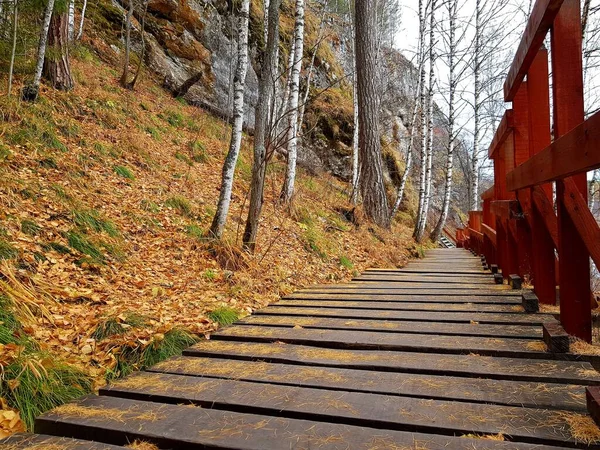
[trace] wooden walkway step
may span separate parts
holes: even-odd
[[[230,449],[257,450],[302,449],[434,450],[441,449],[519,449],[600,448],[600,431],[586,411],[585,386],[600,385],[600,373],[577,355],[548,353],[543,341],[542,325],[557,322],[554,314],[527,314],[521,306],[521,292],[494,284],[492,274],[483,270],[479,259],[462,249],[436,249],[428,251],[426,259],[410,263],[406,269],[370,269],[348,284],[314,286],[299,291],[223,329],[185,351],[183,356],[172,358],[101,389],[98,396],[89,396],[45,414],[36,421],[36,435],[20,435],[0,445],[16,449],[28,448],[23,442],[69,438],[70,448],[118,448],[138,438],[164,449]]]

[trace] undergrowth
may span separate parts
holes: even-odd
[[[221,326],[227,326],[232,324],[239,319],[239,312],[235,309],[228,307],[224,306],[216,309],[210,312],[207,316],[214,322],[215,322]]]

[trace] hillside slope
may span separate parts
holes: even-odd
[[[410,236],[410,224],[395,223],[391,231],[379,230],[361,220],[359,210],[351,215],[346,184],[327,174],[313,176],[300,171],[294,211],[282,210],[277,204],[285,163],[275,160],[269,169],[264,217],[260,226],[257,255],[246,255],[239,250],[251,169],[251,139],[245,138],[237,173],[225,244],[214,244],[203,238],[214,213],[222,163],[229,139],[229,126],[202,110],[175,99],[147,74],[134,93],[118,87],[118,68],[83,44],[72,51],[76,89],[66,94],[43,87],[39,102],[30,105],[2,98],[0,104],[4,120],[0,124],[0,363],[4,370],[0,393],[0,437],[23,427],[12,411],[18,408],[29,426],[37,413],[104,383],[105,379],[121,375],[175,353],[218,326],[265,305],[301,285],[345,280],[368,266],[401,266],[411,253],[418,254]],[[57,386],[72,387],[43,403],[35,393],[55,391]],[[353,214],[355,224],[346,219]]]

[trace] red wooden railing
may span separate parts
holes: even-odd
[[[558,284],[560,301],[560,320],[567,333],[591,342],[591,309],[596,306],[590,290],[590,257],[600,268],[600,230],[587,205],[587,171],[600,167],[600,112],[584,120],[581,23],[580,0],[537,0],[504,85],[505,102],[512,102],[512,108],[506,111],[489,149],[489,156],[494,162],[494,186],[482,195],[483,212],[470,212],[468,227],[457,231],[457,243],[485,256],[487,264],[497,264],[505,278],[515,273],[530,282],[541,303],[556,304]],[[550,91],[548,53],[542,43],[549,32],[551,37],[552,87]],[[551,129],[550,94],[552,98],[553,140]]]

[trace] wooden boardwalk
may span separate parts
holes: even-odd
[[[426,257],[398,270],[369,270],[349,283],[305,288],[217,333],[177,357],[126,378],[92,395],[43,415],[35,422],[38,435],[18,436],[4,444],[5,448],[58,448],[116,448],[140,438],[166,449],[432,449],[501,449],[600,448],[599,432],[586,412],[585,386],[600,385],[600,374],[588,363],[570,355],[545,352],[541,324],[557,320],[550,314],[526,314],[521,307],[521,292],[494,283],[492,275],[483,270],[479,259],[464,249],[429,250]]]

